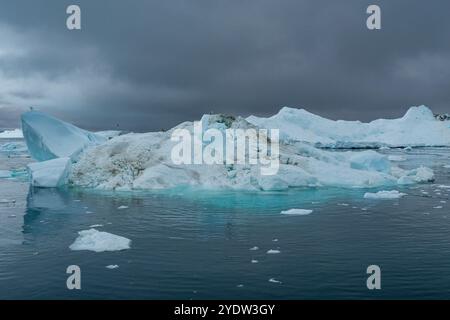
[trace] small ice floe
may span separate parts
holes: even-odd
[[[104,268],[111,269],[116,269],[120,267],[117,265],[109,265]]]
[[[365,199],[398,199],[406,195],[405,193],[402,193],[396,190],[386,191],[383,190],[376,193],[365,193],[364,196]]]
[[[406,146],[408,147],[403,148],[403,150],[408,151],[408,152],[413,150],[411,146]]]
[[[443,200],[442,200],[439,202],[444,204],[448,202],[447,201]]]
[[[271,241],[276,242],[280,241],[276,238]]]
[[[11,171],[7,170],[0,170],[0,178],[10,178],[12,175]]]
[[[128,207],[129,206],[122,205],[117,208],[119,210],[127,209]]]
[[[252,259],[251,262],[253,264],[255,264],[259,262],[258,260],[254,259]]]
[[[117,251],[121,250],[130,249],[131,240],[124,237],[105,232],[101,232],[92,228],[88,230],[83,230],[78,232],[79,235],[73,244],[68,247],[72,250],[87,250],[96,252],[113,251]]]
[[[281,210],[281,214],[284,215],[308,215],[312,213],[313,211],[314,210],[304,209],[288,209],[290,210],[282,211]]]
[[[91,228],[103,227],[103,225],[101,224],[95,224],[88,227]]]
[[[89,211],[84,212],[87,214],[91,214],[95,212]]]
[[[336,205],[341,206],[349,206],[349,204],[345,203],[339,203]]]
[[[254,251],[259,250],[259,247],[255,246],[249,249],[250,251]]]
[[[450,165],[444,165],[443,167],[447,169],[450,169]]]
[[[242,284],[238,284],[237,287],[240,288],[244,287],[244,285]]]
[[[281,251],[276,249],[269,249],[267,252],[267,254],[277,254],[281,253]]]
[[[17,216],[14,214],[12,214],[7,217],[9,218],[14,218]]]
[[[442,206],[436,206],[432,208],[436,209],[441,209],[444,207]]]
[[[426,212],[422,214],[426,215],[430,215],[430,213],[428,212]]]
[[[388,155],[388,160],[395,162],[407,161],[406,160],[406,158],[402,156],[396,155],[390,155],[389,157]]]
[[[0,199],[0,203],[3,204],[15,203],[17,201],[13,199]]]
[[[273,278],[270,278],[268,281],[272,283],[282,284],[282,282]]]
[[[365,208],[361,208],[362,211],[367,211],[369,209]]]
[[[437,188],[444,189],[450,189],[450,186],[448,185],[438,185]]]

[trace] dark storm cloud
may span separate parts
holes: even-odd
[[[326,117],[365,120],[402,115],[409,105],[427,104],[436,112],[448,111],[450,96],[450,24],[446,16],[450,8],[449,1],[369,1],[233,0],[105,1],[18,0],[0,2],[0,128],[17,126],[17,115],[32,105],[88,128],[108,128],[117,126],[132,130],[151,130],[170,127],[184,120],[193,120],[210,111],[245,115],[271,115],[284,105],[305,108]],[[79,4],[82,11],[82,31],[68,31],[65,27],[66,7],[70,4]],[[380,4],[382,11],[382,31],[370,31],[365,27],[366,9],[369,4]]]

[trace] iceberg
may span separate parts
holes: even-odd
[[[93,229],[79,231],[78,233],[79,235],[73,244],[70,245],[69,248],[76,251],[81,250],[87,250],[96,252],[113,251],[118,251],[123,250],[130,249],[131,240],[124,237],[115,235],[107,232],[102,232],[92,228]]]
[[[22,127],[24,137],[30,153],[33,158],[39,161],[44,161],[64,157],[68,157],[75,158],[82,150],[88,146],[98,144],[104,142],[106,138],[87,131],[43,113],[36,111],[29,111],[21,115]]]
[[[56,187],[64,185],[68,182],[67,181],[71,163],[70,158],[66,157],[40,162],[36,162],[28,164],[27,168],[28,168],[31,184],[32,186],[39,187]]]
[[[29,170],[32,177],[32,184],[36,186],[56,187],[66,183],[77,186],[108,190],[139,190],[187,187],[265,191],[278,191],[299,187],[324,187],[365,188],[411,184],[432,181],[434,175],[432,170],[424,167],[406,171],[392,164],[386,156],[372,150],[360,151],[334,152],[317,148],[306,142],[281,139],[279,146],[279,169],[275,175],[261,175],[262,164],[175,164],[171,157],[171,153],[177,142],[171,139],[173,131],[180,129],[184,129],[194,136],[195,126],[193,122],[185,122],[165,132],[159,132],[97,135],[57,119],[36,111],[31,111],[22,115],[24,135],[32,156],[41,162],[30,165]],[[226,135],[226,129],[254,129],[258,127],[243,118],[221,115],[204,115],[201,120],[204,129],[213,128]],[[280,137],[291,128],[287,125],[282,127]],[[256,135],[250,139],[259,139]]]
[[[424,105],[417,107],[411,107],[401,119],[380,119],[367,123],[363,123],[359,121],[346,121],[340,120],[336,121],[324,118],[302,109],[284,107],[274,116],[267,118],[252,116],[248,117],[247,121],[259,127],[269,129],[279,128],[281,138],[285,141],[298,141],[307,142],[321,148],[366,148],[436,146],[450,146],[450,123],[446,121],[440,121],[435,118],[432,111]]]
[[[22,132],[23,131],[19,129],[15,129],[13,130],[6,130],[2,132],[0,132],[0,140],[1,138],[8,139],[17,139],[22,138],[24,137]]]

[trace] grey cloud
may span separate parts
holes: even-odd
[[[446,17],[450,4],[444,0],[436,0],[431,3],[415,0],[379,1],[247,0],[192,1],[188,0],[154,1],[137,0],[128,2],[99,0],[95,1],[18,0],[0,2],[0,37],[5,39],[0,45],[0,126],[13,127],[19,113],[32,105],[88,128],[101,129],[118,125],[124,129],[144,131],[170,127],[182,121],[198,119],[204,112],[220,112],[244,115],[271,115],[283,106],[303,107],[318,114],[332,118],[369,120],[380,117],[394,117],[402,115],[410,105],[427,104],[437,112],[449,111],[450,88],[450,22]],[[76,2],[82,9],[82,31],[65,30],[65,7]],[[365,8],[374,2],[382,7],[382,31],[369,31],[365,26]]]

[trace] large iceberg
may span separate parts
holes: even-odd
[[[43,113],[36,111],[29,111],[21,115],[23,134],[30,153],[33,158],[39,161],[43,161],[63,157],[70,157],[75,158],[82,150],[88,146],[98,144],[104,142],[106,138],[87,131]]]
[[[194,123],[186,122],[166,132],[158,132],[139,134],[129,134],[116,137],[103,144],[90,148],[81,154],[77,162],[73,165],[69,178],[70,183],[86,187],[111,190],[154,189],[172,188],[183,186],[192,186],[204,188],[224,188],[268,191],[283,190],[294,187],[314,187],[327,186],[351,188],[356,187],[375,187],[428,181],[433,179],[432,170],[429,176],[420,171],[405,170],[391,165],[387,157],[374,151],[350,152],[334,152],[321,150],[303,142],[280,142],[279,171],[274,175],[261,175],[261,165],[236,164],[232,165],[222,164],[207,165],[203,164],[174,164],[171,158],[171,151],[176,143],[171,140],[172,131],[182,128],[193,132]],[[255,127],[244,119],[217,115],[209,115],[202,118],[203,128],[214,128],[222,131],[228,128],[248,129]]]
[[[266,118],[251,116],[246,119],[251,123],[262,128],[279,128],[281,138],[285,141],[301,141],[311,143],[318,147],[329,148],[377,148],[385,146],[391,147],[420,146],[450,146],[450,122],[437,120],[430,109],[423,105],[418,107],[411,107],[403,117],[398,119],[380,119],[367,123],[363,123],[359,121],[345,121],[341,120],[335,121],[320,117],[305,110],[286,107],[282,108],[276,115]]]
[[[33,111],[22,116],[25,139],[32,154],[38,160],[58,159],[29,165],[33,184],[41,186],[59,186],[66,183],[84,187],[111,190],[132,190],[159,189],[192,186],[203,188],[221,188],[272,191],[298,187],[320,187],[325,186],[349,188],[391,186],[425,182],[433,180],[433,171],[423,167],[412,170],[404,170],[390,162],[386,156],[374,151],[361,151],[333,152],[316,148],[309,143],[286,138],[286,132],[290,132],[290,126],[280,126],[280,136],[285,137],[279,143],[278,169],[275,175],[262,175],[262,163],[252,164],[230,164],[226,163],[210,164],[177,164],[173,161],[172,152],[177,142],[172,139],[174,131],[182,129],[195,137],[195,122],[185,122],[165,132],[133,133],[103,137],[86,131],[44,114]],[[260,129],[245,118],[220,115],[204,115],[201,120],[203,130],[214,129],[226,136],[228,129]],[[209,142],[203,141],[201,148],[209,148]],[[266,156],[258,147],[257,154],[261,157]],[[249,139],[260,139],[260,134]],[[247,149],[246,158],[250,155]]]

